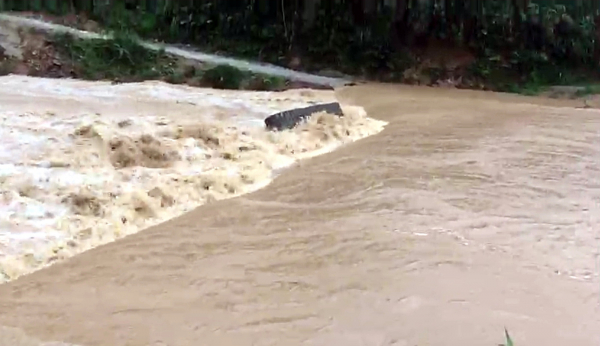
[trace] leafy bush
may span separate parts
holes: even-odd
[[[222,89],[240,89],[242,86],[244,81],[248,78],[248,74],[234,67],[226,65],[220,65],[204,71],[202,78],[202,84],[207,85],[213,88]]]

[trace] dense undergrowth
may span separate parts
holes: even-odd
[[[62,57],[67,59],[72,65],[74,75],[82,79],[95,80],[111,80],[117,82],[138,82],[146,80],[163,80],[170,83],[226,89],[279,90],[285,86],[286,81],[281,78],[247,72],[228,66],[212,66],[187,64],[184,60],[166,54],[163,50],[157,51],[146,48],[139,44],[137,38],[129,33],[115,32],[111,39],[80,39],[67,34],[60,34],[53,37],[52,43]]]
[[[293,1],[255,0],[243,1],[216,0],[208,1],[184,0],[180,1],[152,0],[144,1],[74,0],[52,8],[52,2],[24,2],[0,0],[3,9],[45,11],[60,14],[71,12],[83,13],[111,31],[177,43],[193,44],[206,50],[311,71],[334,69],[338,72],[382,80],[424,84],[435,84],[441,81],[454,80],[457,87],[478,88],[512,92],[537,93],[549,85],[589,83],[599,77],[598,64],[600,60],[600,30],[595,29],[600,17],[596,2],[584,0],[573,1],[547,0],[487,0],[469,1],[447,0],[397,0],[394,7],[384,6],[390,2],[297,0]],[[211,78],[230,85],[211,73]],[[146,71],[160,74],[165,71]]]
[[[100,39],[94,39],[86,40],[75,38],[67,34],[55,35],[53,42],[59,53],[66,57],[73,63],[76,75],[81,78],[93,80],[117,79],[134,80],[157,79],[170,76],[174,74],[175,59],[168,56],[162,51],[154,51],[146,49],[140,45],[132,38],[126,34],[116,34],[113,39],[108,40]]]

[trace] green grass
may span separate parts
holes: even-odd
[[[510,336],[507,329],[505,327],[505,335],[506,343],[503,345],[501,346],[514,346],[514,344],[511,337]]]
[[[164,80],[173,84],[185,84],[222,89],[279,90],[283,88],[286,82],[284,78],[248,72],[226,65],[221,65],[198,68],[191,66],[184,66],[180,64],[180,60],[161,51],[152,50],[140,45],[135,37],[125,33],[115,33],[111,39],[84,39],[76,38],[66,34],[61,34],[54,36],[52,41],[61,56],[71,63],[77,77],[89,80],[113,80],[123,82],[135,82],[147,80]]]
[[[248,71],[243,71],[231,66],[225,65],[218,65],[213,67],[196,73],[196,78],[199,78],[200,85],[207,86],[218,89],[231,89],[256,90],[261,91],[280,90],[285,86],[286,80],[280,77],[252,73]]]
[[[205,84],[211,85],[213,87],[219,89],[240,89],[244,81],[249,78],[249,73],[245,72],[233,67],[226,65],[219,65],[202,72],[201,81]]]
[[[106,40],[102,39],[79,39],[66,34],[62,34],[54,36],[53,43],[55,47],[62,56],[67,58],[73,63],[75,71],[80,78],[93,80],[112,79],[121,79],[131,81],[138,81],[150,79],[156,79],[173,74],[174,70],[175,59],[169,56],[162,51],[154,51],[141,46],[133,37],[122,34],[115,34],[114,38]]]
[[[584,89],[579,90],[574,94],[578,97],[583,97],[593,95],[600,94],[600,84],[591,84],[585,86]]]

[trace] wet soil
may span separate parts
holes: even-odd
[[[0,325],[15,327],[0,335],[14,337],[9,345],[26,345],[25,337],[87,345],[494,345],[502,344],[506,326],[517,345],[597,345],[600,341],[600,312],[598,308],[598,247],[600,220],[600,112],[592,109],[576,109],[577,102],[541,99],[479,92],[373,85],[339,89],[338,98],[364,106],[371,117],[391,122],[382,133],[305,162],[281,174],[270,186],[253,194],[204,206],[179,218],[86,253],[0,287]]]

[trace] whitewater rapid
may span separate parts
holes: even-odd
[[[264,129],[264,118],[276,112],[323,102],[336,101],[332,91],[301,90],[281,92],[256,92],[201,89],[155,82],[113,85],[109,83],[8,76],[0,79],[0,281],[8,281],[79,253],[173,218],[204,204],[254,191],[268,184],[278,170],[290,166],[299,159],[325,153],[341,145],[381,131],[385,123],[367,117],[362,108],[344,105],[345,117],[317,113],[309,122],[290,131],[270,132]]]

